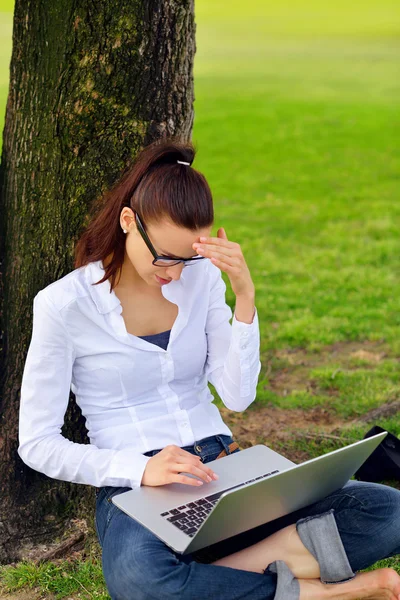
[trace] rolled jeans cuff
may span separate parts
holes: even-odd
[[[264,571],[264,575],[270,572],[277,574],[277,583],[274,600],[299,600],[300,596],[300,587],[299,582],[285,562],[281,560],[277,560],[269,565]]]
[[[326,584],[339,583],[343,583],[354,578],[355,576],[350,564],[337,527],[336,520],[334,516],[334,508],[320,515],[302,518],[296,524],[296,528],[299,536],[304,545],[319,563],[320,571],[320,578],[321,582]]]

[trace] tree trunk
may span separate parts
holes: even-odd
[[[39,290],[73,270],[73,247],[86,221],[90,202],[111,186],[139,150],[156,139],[171,135],[190,140],[193,122],[193,61],[196,48],[193,0],[104,0],[71,2],[67,0],[16,0],[13,33],[13,46],[0,171],[1,192],[0,203],[0,293],[1,369],[0,406],[0,565],[19,560],[25,547],[47,541],[64,531],[67,516],[73,514],[82,502],[92,518],[94,506],[94,487],[54,480],[27,467],[17,455],[20,383],[32,331],[33,297]],[[75,442],[88,443],[84,421],[72,392],[62,434]]]

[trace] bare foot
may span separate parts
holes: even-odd
[[[356,574],[356,577],[348,582],[336,584],[324,584],[317,580],[303,579],[299,579],[300,589],[300,600],[362,600],[366,599],[371,600],[400,600],[400,577],[393,568],[384,568],[369,572]]]

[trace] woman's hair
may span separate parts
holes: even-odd
[[[111,261],[105,268],[105,274],[98,284],[110,278],[111,284],[110,292],[114,288],[117,274],[124,261],[125,247],[125,237],[120,224],[120,214],[125,205],[138,212],[145,228],[150,224],[157,224],[166,219],[177,225],[194,231],[212,225],[214,220],[212,193],[204,175],[191,166],[179,164],[177,160],[193,163],[196,150],[192,142],[178,140],[174,138],[163,139],[143,148],[121,176],[115,185],[92,204],[89,214],[90,222],[78,240],[75,247],[75,269],[97,260],[104,260],[107,256],[112,255]]]

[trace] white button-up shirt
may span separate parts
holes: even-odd
[[[225,406],[234,411],[243,411],[254,401],[261,366],[259,355],[260,338],[257,308],[251,324],[238,321],[225,300],[226,287],[220,269],[206,258],[183,270],[180,277],[161,287],[162,296],[178,305],[179,311],[172,328],[167,349],[128,333],[122,315],[122,306],[109,281],[93,286],[104,274],[103,262],[97,261],[76,269],[38,292],[34,299],[32,336],[26,358],[21,387],[18,454],[27,465],[55,479],[96,486],[139,487],[149,458],[142,453],[168,445],[189,446],[208,436],[232,433],[222,419],[208,386],[208,381],[214,385]],[[75,443],[60,435],[71,389],[85,418],[90,444]]]

